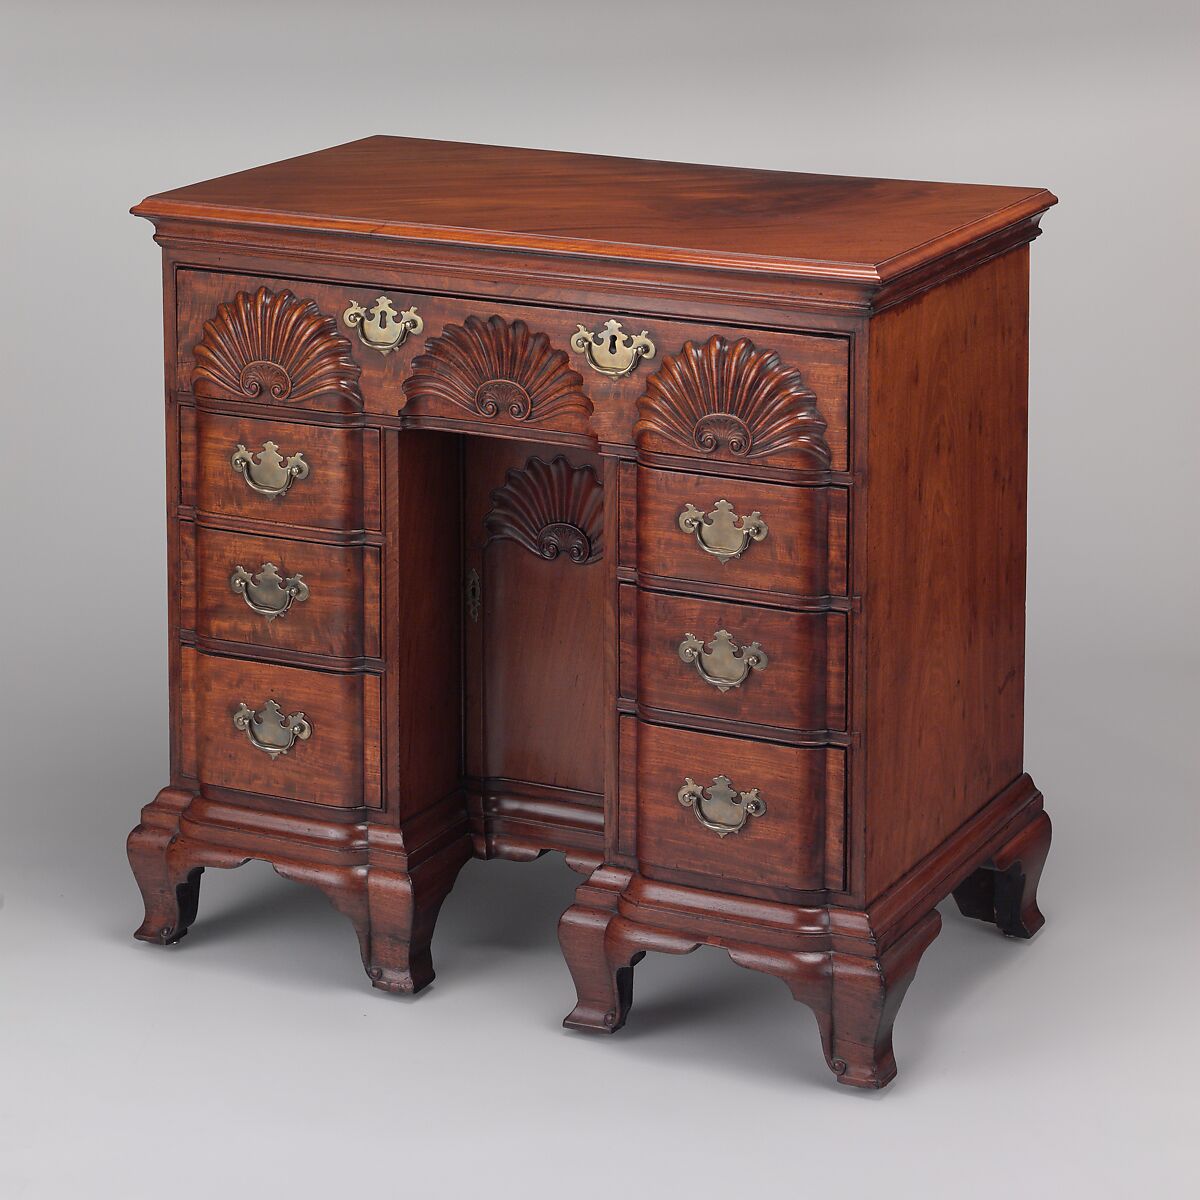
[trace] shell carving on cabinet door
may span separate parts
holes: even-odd
[[[786,366],[775,351],[758,349],[747,337],[732,342],[716,334],[702,345],[686,342],[678,353],[666,355],[659,369],[647,379],[645,391],[638,403],[638,420],[634,428],[635,442],[643,450],[737,461],[775,459],[768,465],[807,470],[828,469],[831,455],[824,437],[826,423],[817,410],[816,397],[805,385],[798,369]]]
[[[249,399],[356,412],[363,407],[359,383],[361,369],[352,357],[350,342],[338,332],[334,319],[321,313],[312,300],[300,300],[287,288],[276,293],[263,286],[255,294],[241,292],[230,302],[220,304],[214,317],[204,324],[204,336],[194,350],[193,391],[197,397]]]
[[[603,488],[594,470],[589,466],[575,467],[564,457],[559,456],[549,463],[537,458],[530,458],[523,468],[508,470],[505,484],[492,493],[492,506],[484,521],[489,540],[511,539],[542,558],[553,561],[561,556],[576,564],[585,565],[601,560],[603,553]]]
[[[551,425],[567,431],[587,432],[593,405],[582,390],[582,376],[570,367],[567,353],[552,348],[546,335],[532,332],[523,321],[508,322],[495,314],[486,320],[470,315],[462,325],[447,325],[440,335],[429,340],[424,351],[413,360],[412,371],[404,386],[409,414],[450,417],[465,412],[479,419]]]

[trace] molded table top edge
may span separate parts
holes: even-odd
[[[148,197],[130,211],[154,222],[188,221],[217,226],[271,228],[503,250],[785,274],[878,287],[899,276],[1021,224],[1033,224],[1058,199],[1047,190],[797,174],[746,168],[717,167],[385,137],[374,137]],[[387,183],[388,171],[403,175],[411,160],[420,163],[422,186],[446,193],[421,201],[429,211],[463,204],[462,173],[492,166],[502,184],[506,161],[526,170],[509,178],[508,194],[495,206],[502,212],[538,211],[542,172],[556,166],[545,203],[578,208],[595,189],[586,176],[599,174],[617,201],[627,196],[635,209],[642,194],[628,177],[643,173],[653,178],[659,192],[626,223],[666,219],[652,207],[665,204],[668,190],[712,188],[725,194],[725,204],[761,202],[760,190],[795,208],[795,216],[768,222],[767,237],[803,239],[807,193],[843,193],[869,221],[873,202],[883,220],[889,218],[889,192],[896,192],[910,209],[915,199],[952,197],[954,209],[993,197],[1006,201],[904,247],[902,236],[893,253],[869,259],[762,253],[687,244],[691,227],[683,216],[671,226],[678,243],[625,239],[568,229],[551,233],[502,226],[517,223],[479,220],[457,224],[371,218],[349,211],[354,207],[403,204],[403,197]],[[288,179],[295,179],[299,195],[321,196],[320,213],[316,199],[290,210],[273,199],[290,193]],[[822,223],[820,240],[828,246],[838,233],[826,199],[814,218]],[[488,202],[474,199],[487,189],[478,177],[465,202],[485,217]],[[936,218],[925,217],[913,226],[936,229]],[[372,181],[365,190],[353,182],[358,173]],[[577,216],[581,231],[591,214]],[[700,228],[711,242],[711,223]],[[736,215],[724,227],[737,230]]]

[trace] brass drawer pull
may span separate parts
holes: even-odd
[[[721,775],[713,778],[712,785],[706,790],[688,776],[677,794],[680,805],[692,809],[700,823],[723,838],[742,829],[748,818],[762,816],[767,811],[756,788],[744,793],[734,790],[728,777]]]
[[[723,563],[741,556],[752,542],[761,542],[767,537],[769,530],[758,511],[754,511],[744,518],[739,518],[728,500],[717,500],[711,512],[704,514],[689,502],[678,518],[679,528],[685,532],[693,533],[700,548]]]
[[[573,349],[585,355],[589,365],[595,371],[611,378],[621,378],[632,373],[642,359],[653,359],[657,349],[644,330],[636,336],[623,333],[621,323],[611,319],[606,321],[600,333],[593,333],[580,323],[570,342]]]
[[[265,561],[255,577],[239,564],[230,576],[230,587],[233,592],[241,595],[247,606],[255,613],[262,616],[269,622],[286,613],[294,602],[305,602],[309,596],[309,588],[299,573],[284,579],[275,564]]]
[[[277,444],[267,440],[260,452],[250,452],[244,444],[239,444],[230,461],[234,471],[242,475],[248,487],[256,493],[275,499],[285,495],[294,481],[306,478],[310,469],[301,452],[291,455],[285,460],[280,454]]]
[[[252,711],[243,701],[232,715],[235,728],[246,733],[251,745],[266,753],[274,760],[281,755],[287,754],[297,740],[306,740],[311,736],[312,728],[304,713],[298,712],[285,716],[281,708],[273,699],[269,699],[259,712]]]
[[[678,647],[679,658],[686,664],[694,664],[698,673],[703,680],[723,693],[740,686],[748,677],[751,671],[763,671],[768,664],[768,657],[756,641],[739,649],[728,631],[723,629],[715,632],[708,646],[689,632]]]
[[[352,300],[341,317],[346,326],[357,329],[359,338],[363,345],[375,350],[385,356],[403,345],[409,333],[420,334],[423,330],[423,320],[418,314],[415,306],[398,313],[388,298],[381,294],[369,311]]]

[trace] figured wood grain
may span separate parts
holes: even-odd
[[[605,683],[603,621],[605,574],[603,558],[584,563],[572,561],[569,551],[548,559],[488,528],[488,516],[496,511],[497,494],[534,461],[547,462],[562,457],[572,468],[590,473],[588,489],[598,486],[598,458],[583,451],[564,452],[534,443],[469,439],[464,446],[464,537],[467,569],[474,565],[482,580],[482,609],[478,622],[468,621],[467,689],[474,730],[468,742],[468,771],[472,776],[567,789],[597,795],[604,791],[604,735]]]
[[[845,638],[845,614],[805,613],[669,595],[625,586],[622,590],[625,605],[637,604],[637,637],[628,657],[628,668],[636,664],[636,697],[643,706],[799,731],[837,727],[826,710],[827,691],[845,687],[845,678],[831,679],[827,638]],[[682,661],[677,649],[688,632],[708,644],[720,628],[728,631],[740,648],[757,641],[769,659],[764,669],[750,672],[743,683],[723,693],[703,679],[694,666]]]
[[[739,882],[800,890],[823,888],[825,871],[826,757],[842,751],[754,744],[739,739],[642,724],[638,741],[637,816],[637,856],[642,869],[652,873],[656,867],[705,877],[715,891],[737,891]],[[688,776],[707,788],[716,776],[725,775],[739,792],[757,788],[767,808],[762,816],[749,818],[740,832],[722,837],[701,825],[693,811],[680,804],[676,794]]]
[[[275,420],[203,412],[198,413],[195,452],[195,505],[204,512],[293,526],[350,531],[363,528],[362,496],[364,488],[363,437],[378,437],[376,433]],[[306,478],[296,480],[284,495],[272,498],[251,490],[244,477],[231,466],[231,457],[241,444],[257,457],[268,440],[275,443],[284,458],[300,452],[310,469]],[[365,483],[374,490],[378,487],[377,477]]]
[[[626,1021],[639,957],[718,946],[735,964],[779,977],[816,1016],[827,1063],[843,1084],[880,1088],[895,1074],[891,1025],[922,953],[940,927],[936,905],[953,891],[964,912],[1026,937],[1042,922],[1036,889],[1051,829],[1021,759],[1026,250],[1052,197],[1047,191],[791,175],[389,139],[372,139],[153,198],[142,205],[165,252],[172,781],[143,811],[128,852],[146,906],[139,939],[176,942],[196,917],[201,870],[263,857],[282,875],[319,888],[352,922],[374,987],[411,993],[432,980],[431,937],[439,908],[468,855],[528,860],[556,848],[586,877],[559,928],[578,998],[569,1026],[609,1034]],[[308,600],[264,631],[228,586],[226,555],[244,552],[318,580]],[[718,627],[763,645],[770,665],[722,695],[677,658],[684,631],[708,641]],[[768,812],[722,840],[676,799],[687,774],[708,788],[715,773],[760,790]],[[723,565],[676,524],[688,501],[707,513],[719,498],[768,522],[769,537]],[[233,707],[271,698],[313,722],[313,737],[273,762],[232,726]],[[256,453],[269,438],[313,468],[282,501],[256,496],[228,464],[238,441]],[[619,380],[595,372],[571,336],[612,320],[653,340],[657,352]],[[371,307],[379,298],[419,312],[424,328],[384,357],[344,324],[348,305]],[[470,570],[483,581],[477,614],[464,587]]]
[[[638,571],[645,576],[711,583],[738,594],[755,591],[792,598],[825,596],[832,563],[844,562],[845,544],[829,540],[827,512],[828,489],[784,486],[641,467],[637,472],[638,502]],[[741,519],[758,510],[768,527],[767,538],[750,544],[742,555],[724,563],[698,546],[695,535],[679,528],[678,519],[688,502],[706,514],[722,499],[729,501]]]
[[[373,137],[149,197],[133,211],[151,218],[186,218],[225,223],[254,223],[301,230],[328,230],[476,246],[496,246],[690,263],[770,268],[774,260],[794,261],[833,276],[888,278],[1040,212],[1056,201],[1045,189],[871,179],[672,163],[393,137]]]
[[[234,533],[202,527],[196,530],[197,634],[202,637],[257,646],[267,651],[277,648],[350,659],[361,656],[378,657],[381,652],[378,636],[379,591],[377,577],[373,593],[367,590],[363,557],[379,555],[377,548],[339,547],[295,540]],[[230,576],[239,564],[256,576],[266,561],[276,564],[280,577],[301,576],[309,592],[307,600],[293,603],[286,612],[270,620],[250,609],[241,595],[231,590]],[[368,609],[371,615],[369,641],[365,621]]]
[[[868,745],[866,786],[869,802],[866,856],[867,892],[872,896],[888,886],[1021,773],[1023,730],[1027,381],[1028,251],[1019,250],[877,318],[871,325],[867,511],[866,656],[870,676],[864,720]]]
[[[365,731],[368,725],[366,676],[339,675],[296,668],[200,655],[198,662],[196,720],[200,786],[212,785],[244,792],[285,797],[317,805],[340,807],[380,807],[379,779],[364,769]],[[234,727],[232,716],[242,702],[258,713],[269,699],[274,699],[286,715],[302,711],[312,726],[311,737],[275,759],[251,744],[246,733]]]
[[[337,315],[338,329],[350,339],[349,351],[360,373],[358,386],[366,412],[393,416],[406,409],[405,384],[412,374],[414,359],[427,355],[429,346],[473,317],[482,321],[491,314],[511,326],[518,322],[546,336],[552,348],[566,352],[566,367],[581,378],[580,389],[592,409],[583,423],[569,410],[561,429],[582,431],[606,444],[632,445],[637,402],[652,371],[689,341],[703,344],[713,335],[713,324],[631,314],[620,309],[595,311],[572,307],[572,296],[556,292],[541,306],[477,300],[467,296],[437,296],[414,291],[412,278],[400,271],[365,286],[180,269],[178,276],[178,327],[181,346],[189,347],[176,372],[176,386],[182,394],[191,390],[195,364],[189,348],[202,338],[204,325],[217,307],[239,292],[291,290],[311,300],[323,312]],[[813,393],[825,430],[833,470],[846,470],[849,384],[848,343],[845,337],[761,331],[725,326],[721,335],[731,342],[748,337],[775,353],[799,375],[803,387]],[[647,329],[657,348],[656,357],[643,363],[631,374],[615,380],[591,369],[584,354],[571,347],[570,339],[580,323],[595,331],[614,316],[628,328]],[[390,297],[397,310],[415,306],[425,326],[386,357],[366,347],[346,328],[342,315],[351,300],[369,306],[380,293]],[[454,402],[434,397],[439,415],[472,415]],[[537,439],[535,427],[514,435]],[[428,401],[413,410],[431,412]],[[476,413],[481,425],[490,420]],[[734,313],[721,314],[727,323]]]

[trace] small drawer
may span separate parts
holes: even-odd
[[[380,742],[380,680],[377,676],[327,673],[201,655],[197,664],[195,718],[199,781],[205,785],[335,807],[381,807],[381,780],[378,753]]]
[[[827,863],[840,861],[844,806],[844,751],[839,748],[792,748],[641,724],[638,731],[637,856],[642,864],[706,877],[726,887],[740,883],[813,891],[827,886]],[[833,873],[840,886],[840,866]]]
[[[794,487],[639,467],[637,519],[638,569],[642,576],[720,584],[724,590],[754,590],[796,597],[815,597],[846,594],[846,491],[830,487]]]
[[[378,516],[363,512],[364,474],[370,475],[366,492],[378,495],[370,483],[378,478],[378,433],[374,430],[349,429],[222,415],[201,411],[197,415],[194,468],[194,503],[201,512],[314,528],[344,530],[378,528]]]
[[[195,532],[196,633],[205,638],[347,658],[379,657],[379,550],[374,547],[340,547],[302,541],[228,532],[199,526]]]
[[[625,584],[621,594],[622,625],[635,604],[637,636],[636,699],[645,707],[793,730],[838,729],[844,726],[846,619],[843,613],[796,612],[642,591]],[[622,677],[622,692],[634,681]]]

